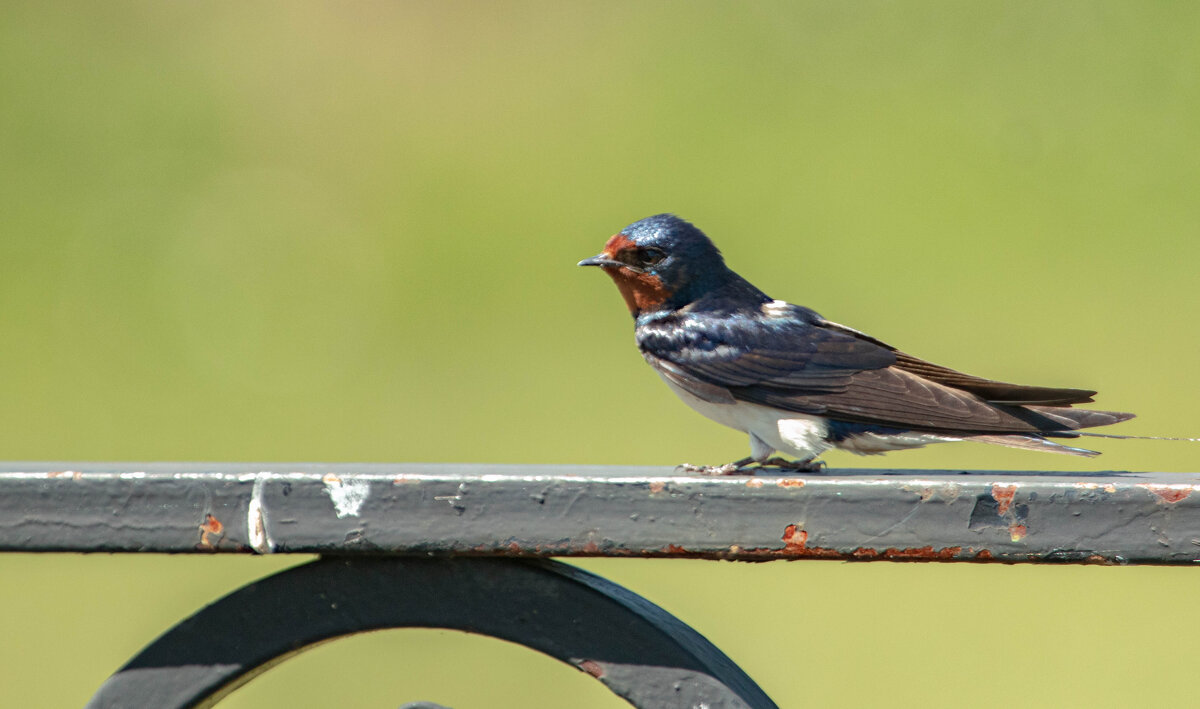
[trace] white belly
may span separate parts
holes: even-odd
[[[751,435],[752,455],[757,459],[765,459],[775,450],[802,460],[814,458],[833,446],[825,440],[828,428],[825,420],[820,417],[796,413],[784,412],[761,405],[744,402],[729,404],[716,404],[704,401],[672,383],[668,378],[662,377],[675,394],[689,406],[711,420]]]

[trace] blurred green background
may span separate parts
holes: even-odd
[[[687,3],[0,3],[0,459],[434,461],[639,464],[721,463],[746,454],[745,437],[706,421],[676,401],[634,350],[630,319],[608,278],[574,267],[627,222],[672,210],[708,231],[736,269],[766,290],[940,363],[996,379],[1101,389],[1100,405],[1140,415],[1114,433],[1200,435],[1197,278],[1200,158],[1200,5],[1180,2]],[[1200,572],[1189,569],[595,560],[580,562],[677,613],[737,660],[784,707],[1065,707],[1189,705],[1200,634]],[[107,675],[158,633],[208,600],[300,559],[7,555],[0,558],[0,707],[79,707]],[[626,706],[580,672],[502,642],[432,631],[395,631],[325,645],[284,664],[228,698],[221,707],[395,706],[418,698],[461,708]],[[1197,471],[1200,443],[1097,441],[1105,456],[1089,460],[958,444],[876,458],[829,454],[835,466]]]

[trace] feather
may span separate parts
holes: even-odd
[[[701,301],[686,310],[638,325],[637,341],[647,361],[671,382],[705,401],[742,401],[807,415],[823,415],[835,420],[893,426],[945,435],[1032,434],[1067,431],[1125,421],[1133,414],[1068,408],[1071,404],[1091,401],[1092,390],[1024,386],[975,377],[915,358],[855,330],[820,318],[812,311],[774,301],[762,307],[730,313],[728,307],[709,312]]]

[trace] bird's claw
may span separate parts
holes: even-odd
[[[776,468],[782,471],[797,472],[821,472],[826,468],[826,464],[822,461],[814,459],[800,460],[789,460],[779,457],[774,457],[760,463],[760,468],[765,468],[769,467]]]

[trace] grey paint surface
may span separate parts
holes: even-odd
[[[1078,474],[997,471],[829,470],[822,474],[713,477],[675,474],[667,468],[444,464],[146,463],[0,463],[0,551],[61,551],[458,554],[518,556],[679,556],[753,560],[814,558],[1125,563],[1196,563],[1200,556],[1200,474],[1106,472]]]

